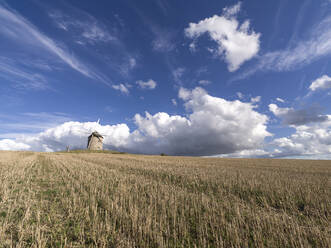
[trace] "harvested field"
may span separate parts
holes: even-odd
[[[331,212],[331,161],[278,160],[258,159],[226,159],[132,155],[128,154],[0,152],[0,247],[246,247],[329,247],[331,240],[330,216]]]

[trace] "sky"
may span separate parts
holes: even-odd
[[[86,148],[88,135],[93,131],[97,131],[104,136],[104,148],[134,153],[202,156],[331,159],[331,0],[301,0],[249,1],[213,0],[207,1],[145,0],[101,1],[74,0],[70,1],[0,0],[0,150],[26,150],[50,152],[64,150],[68,144],[72,150]]]

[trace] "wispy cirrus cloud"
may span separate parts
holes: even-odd
[[[20,44],[21,47],[26,47],[27,50],[33,47],[41,48],[50,53],[54,55],[64,63],[85,76],[102,82],[108,84],[107,80],[104,76],[97,72],[92,70],[91,67],[86,65],[81,61],[71,52],[63,45],[60,46],[59,44],[44,34],[35,26],[22,16],[20,14],[6,6],[0,5],[0,18],[1,24],[0,35],[7,39],[8,39]],[[39,54],[42,50],[38,50]]]
[[[165,27],[160,25],[151,19],[137,7],[132,6],[137,15],[138,15],[151,33],[152,34],[152,38],[151,45],[154,51],[167,53],[173,51],[176,47],[176,35],[178,35],[178,29],[177,31],[172,29],[166,28]],[[164,11],[163,13],[166,15],[166,2],[162,0],[159,0],[154,2],[156,4]]]
[[[295,43],[290,42],[289,46],[287,48],[266,53],[259,56],[256,64],[233,79],[233,81],[243,79],[248,77],[254,74],[258,71],[289,71],[297,69],[309,64],[321,58],[331,55],[331,15],[329,15],[319,22],[319,23],[312,27],[306,36],[306,39],[302,39]]]
[[[175,82],[180,83],[181,81],[181,79],[184,74],[186,70],[184,67],[179,67],[177,68],[172,71],[172,75]]]
[[[46,8],[48,15],[56,26],[66,32],[71,42],[81,45],[82,49],[97,60],[107,65],[112,72],[126,78],[129,78],[132,71],[137,65],[138,57],[136,53],[128,50],[124,41],[120,39],[129,30],[126,30],[124,22],[117,13],[113,17],[112,15],[113,20],[110,25],[108,22],[107,25],[100,19],[81,9],[76,6],[66,3],[65,5],[66,9],[57,10]],[[103,46],[106,45],[111,52],[107,54],[95,52],[95,48],[99,46]],[[93,50],[91,50],[90,46],[94,46]],[[103,76],[101,80],[106,78]]]
[[[152,46],[155,51],[164,52],[169,52],[173,50],[176,47],[174,42],[175,34],[172,32],[167,30],[163,30],[160,28],[153,25],[151,25],[151,29],[155,37],[152,42]]]
[[[82,45],[91,44],[93,45],[103,41],[104,43],[112,41],[117,41],[116,36],[110,33],[106,26],[104,25],[91,15],[80,10],[77,19],[58,10],[56,11],[50,11],[49,16],[53,21],[57,27],[66,31],[76,34],[75,37],[77,43]],[[79,12],[76,8],[74,12]]]
[[[129,48],[123,38],[128,36],[131,32],[123,19],[119,14],[109,15],[107,21],[88,12],[79,8],[79,6],[66,3],[64,8],[55,10],[48,7],[45,8],[49,16],[57,27],[66,31],[70,40],[74,43],[81,45],[81,48],[92,57],[101,62],[109,68],[112,74],[118,74],[126,79],[130,78],[133,71],[139,65],[140,53]],[[99,46],[107,46],[109,53],[103,53],[97,52]],[[94,46],[93,50],[90,46]]]
[[[27,89],[38,90],[42,90],[49,89],[50,87],[45,77],[41,74],[35,72],[33,73],[19,65],[15,64],[14,61],[5,57],[0,57],[0,77],[9,81],[12,82],[12,86],[16,88]]]

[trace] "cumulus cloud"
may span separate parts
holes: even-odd
[[[323,76],[319,78],[312,82],[312,83],[309,88],[312,91],[314,91],[322,89],[330,89],[331,87],[331,77],[330,77],[327,75],[323,75]]]
[[[292,126],[295,130],[294,133],[288,136],[275,139],[269,143],[265,144],[261,149],[249,149],[227,154],[217,155],[217,157],[256,157],[264,157],[279,158],[283,157],[290,158],[321,159],[331,159],[331,116],[328,115],[326,120],[320,123],[311,123],[306,125]]]
[[[181,87],[179,90],[178,95],[179,98],[185,100],[183,101],[187,101],[190,97],[191,95],[191,91],[185,88]]]
[[[130,134],[128,126],[126,124],[110,125],[101,125],[97,122],[86,122],[82,123],[78,122],[66,122],[53,128],[50,128],[38,134],[34,135],[26,135],[22,137],[17,138],[14,142],[25,144],[29,146],[29,150],[42,151],[57,151],[64,150],[67,145],[69,145],[71,149],[86,148],[87,142],[87,136],[92,132],[96,130],[105,136],[105,142],[108,147],[120,146],[124,144]]]
[[[264,157],[279,158],[283,157],[290,158],[321,159],[331,159],[331,116],[327,115],[325,121],[318,123],[314,122],[306,125],[292,126],[295,130],[294,133],[288,136],[275,139],[269,143],[265,144],[261,149],[249,149],[227,154],[217,155],[217,157],[256,157]]]
[[[121,92],[124,94],[129,94],[129,90],[127,86],[121,83],[122,84],[114,85],[116,84],[112,85],[112,88]]]
[[[324,115],[320,114],[321,110],[318,106],[312,106],[307,108],[301,109],[296,110],[292,108],[281,108],[279,107],[275,104],[269,104],[269,110],[276,116],[282,119],[284,124],[291,125],[303,125],[314,122],[322,122],[327,120],[328,119],[326,115]]]
[[[238,152],[227,154],[217,155],[214,157],[231,158],[247,158],[266,157],[270,157],[270,153],[267,151],[263,149],[252,149],[250,150],[243,150]]]
[[[177,102],[176,99],[171,99],[172,104],[175,106],[177,106]]]
[[[146,81],[144,81],[140,80],[136,82],[142,90],[143,89],[151,89],[151,90],[156,88],[157,84],[154,80],[150,79]]]
[[[309,125],[304,125],[295,127],[295,133],[287,137],[275,139],[272,143],[276,148],[273,152],[273,156],[283,157],[286,156],[309,156],[312,158],[316,158],[323,157],[323,155],[328,155],[327,158],[331,159],[331,116],[327,115],[325,121],[320,123],[313,123]]]
[[[26,150],[30,149],[30,146],[24,143],[19,142],[9,139],[3,139],[1,140],[0,141],[0,150]]]
[[[228,66],[230,72],[237,70],[244,62],[249,60],[257,54],[259,50],[260,39],[260,34],[250,30],[250,24],[249,20],[244,21],[241,26],[236,18],[236,14],[240,11],[241,4],[240,3],[234,6],[225,8],[223,11],[223,15],[215,15],[209,18],[204,19],[197,23],[190,23],[188,28],[185,29],[185,35],[190,38],[196,39],[205,33],[209,34],[210,38],[218,44],[218,49],[216,50],[212,49],[213,53],[223,59],[223,56]]]
[[[231,101],[209,95],[206,91],[201,88],[196,88],[192,90],[181,88],[179,92],[179,96],[184,102],[185,108],[189,114],[187,116],[173,115],[162,112],[152,115],[146,112],[144,116],[137,114],[133,117],[137,128],[131,132],[126,124],[110,125],[101,125],[96,122],[67,122],[54,128],[50,128],[36,135],[25,136],[16,139],[13,142],[27,145],[29,150],[53,151],[64,150],[67,144],[74,148],[85,148],[88,134],[95,130],[105,136],[104,144],[105,148],[116,149],[123,151],[154,154],[163,153],[175,155],[212,155],[238,152],[243,150],[258,149],[264,141],[264,138],[271,135],[266,129],[266,125],[268,117],[254,110],[254,105],[237,100]]]
[[[236,95],[237,95],[239,99],[243,99],[244,97],[244,96],[241,92],[237,92]]]
[[[233,152],[258,147],[263,143],[264,137],[271,135],[266,129],[267,116],[260,114],[254,110],[254,106],[250,103],[245,103],[238,101],[228,101],[224,99],[211,96],[201,88],[196,88],[193,90],[182,88],[179,91],[179,96],[184,102],[186,110],[192,113],[185,117],[177,115],[171,116],[166,113],[159,113],[152,115],[146,112],[145,117],[138,114],[135,117],[135,122],[138,128],[133,132],[131,138],[136,142],[130,143],[136,145],[136,149],[140,149],[141,153],[146,146],[155,153],[165,152],[169,154],[188,155],[208,155]],[[137,146],[137,142],[143,144]]]
[[[53,151],[64,150],[66,146],[70,145],[71,149],[86,148],[88,135],[95,130],[104,135],[104,148],[109,149],[114,149],[127,152],[156,154],[165,153],[171,155],[195,155],[227,157],[282,157],[331,158],[331,115],[325,115],[325,120],[320,122],[310,122],[305,124],[293,125],[294,133],[288,136],[275,139],[269,143],[264,143],[264,138],[271,135],[266,128],[268,117],[256,111],[253,103],[237,101],[230,101],[209,95],[203,88],[196,88],[192,90],[181,88],[179,92],[179,97],[184,103],[187,114],[182,116],[160,112],[153,115],[147,112],[143,115],[137,114],[133,117],[137,128],[131,131],[126,123],[114,125],[102,125],[97,122],[77,122],[69,121],[33,135],[21,135],[15,139],[0,139],[0,150],[20,150]],[[282,108],[273,105],[269,106],[276,115],[282,118],[291,112],[292,108]]]
[[[252,97],[251,100],[252,103],[257,103],[261,101],[261,96],[255,96],[257,97]]]

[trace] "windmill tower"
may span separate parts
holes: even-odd
[[[96,131],[95,131],[88,137],[88,141],[87,148],[89,150],[103,150],[103,139],[105,138]]]

